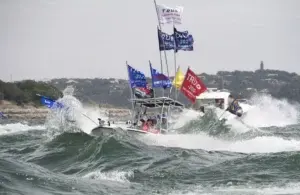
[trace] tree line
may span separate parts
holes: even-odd
[[[9,101],[14,102],[18,105],[29,104],[27,103],[32,103],[37,106],[41,105],[40,104],[40,100],[38,96],[35,94],[39,94],[47,96],[56,99],[62,96],[62,92],[58,89],[52,85],[41,81],[37,82],[33,80],[27,80],[15,82],[5,82],[0,80],[0,100],[5,100]]]

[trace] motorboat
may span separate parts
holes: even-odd
[[[241,108],[242,109],[238,110],[238,111],[241,117],[244,117],[249,110],[253,108],[253,107],[249,101],[245,99],[236,99],[230,100],[230,92],[227,90],[219,90],[215,88],[208,88],[208,90],[204,92],[197,97],[196,96],[196,101],[193,107],[195,109],[200,111],[202,116],[206,115],[205,114],[206,110],[210,109],[214,109],[216,111],[217,117],[221,120],[225,119],[228,120],[239,117],[235,114],[230,113],[232,112],[226,111],[226,109],[230,106],[233,100],[239,101],[238,102]]]
[[[168,97],[160,97],[156,98],[143,98],[129,99],[132,104],[131,119],[127,126],[115,125],[103,123],[103,122],[93,129],[92,128],[91,134],[96,135],[100,135],[104,133],[110,133],[118,131],[127,132],[131,134],[166,134],[171,132],[169,131],[179,115],[183,110],[185,106],[180,102]],[[170,121],[171,117],[173,122]]]

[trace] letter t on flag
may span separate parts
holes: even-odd
[[[181,87],[181,91],[188,99],[194,103],[195,103],[196,97],[200,95],[202,93],[207,90],[206,86],[204,84],[201,80],[202,79],[198,78],[196,74],[188,68],[187,72],[186,73],[185,78],[183,82]]]

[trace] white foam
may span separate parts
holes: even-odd
[[[41,125],[30,126],[26,124],[18,123],[14,123],[12,124],[8,124],[0,125],[0,135],[9,134],[18,132],[22,131],[37,130],[44,130],[46,129],[45,126]]]
[[[226,151],[246,153],[270,153],[286,151],[300,151],[300,141],[292,139],[288,140],[278,137],[270,136],[266,136],[258,137],[251,139],[247,140],[227,141],[212,137],[209,136],[203,133],[198,134],[188,134],[166,135],[146,135],[140,138],[144,143],[151,145],[155,145],[167,147],[176,147],[188,149],[201,149],[209,151]]]
[[[123,171],[114,171],[108,172],[94,171],[92,172],[87,174],[82,177],[85,178],[99,180],[108,180],[113,181],[124,182],[129,183],[129,178],[133,177],[133,172],[131,171],[127,172]]]
[[[204,188],[200,186],[195,187],[195,189],[192,189],[184,191],[175,191],[168,194],[171,195],[201,195],[228,195],[241,194],[245,195],[252,194],[262,195],[291,194],[300,194],[300,183],[288,183],[283,186],[279,187],[275,184],[266,185],[258,186],[244,185],[246,186],[231,186],[230,184],[227,186],[207,188]]]
[[[293,105],[287,102],[287,100],[282,100],[276,99],[268,95],[256,95],[251,98],[251,100],[254,104],[253,108],[249,110],[243,120],[246,124],[257,127],[262,127],[277,126],[281,127],[298,123],[298,115],[299,117],[298,105]]]
[[[182,127],[189,122],[198,118],[202,113],[199,112],[191,109],[184,109],[182,113],[180,113],[180,115],[177,120],[173,127],[175,129]]]

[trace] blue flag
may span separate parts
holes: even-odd
[[[175,50],[176,53],[178,50],[189,51],[193,51],[193,46],[194,40],[192,35],[187,32],[189,31],[177,31],[176,27],[175,29],[174,27],[174,34],[170,35],[166,33],[165,33],[158,29],[159,48],[160,51],[169,50]]]
[[[131,88],[141,87],[146,88],[147,84],[146,78],[144,73],[140,72],[133,68],[129,65],[127,65],[129,78]]]
[[[194,40],[192,35],[187,32],[189,31],[177,31],[176,27],[175,29],[174,27],[174,35],[176,46],[176,53],[178,50],[189,51],[193,51],[193,46]]]
[[[42,96],[41,97],[40,102],[47,107],[52,109],[57,108],[62,108],[64,107],[63,104],[60,103],[55,101],[55,100],[52,99],[48,97]]]
[[[159,45],[159,49],[160,51],[169,50],[173,50],[175,49],[175,45],[174,36],[172,35],[168,35],[170,34],[165,33],[158,29],[158,35]]]
[[[161,88],[159,87],[166,88],[171,88],[172,84],[172,83],[169,78],[165,75],[161,73],[159,73],[156,69],[152,68],[151,62],[149,60],[150,69],[152,80],[152,87],[155,88]]]

